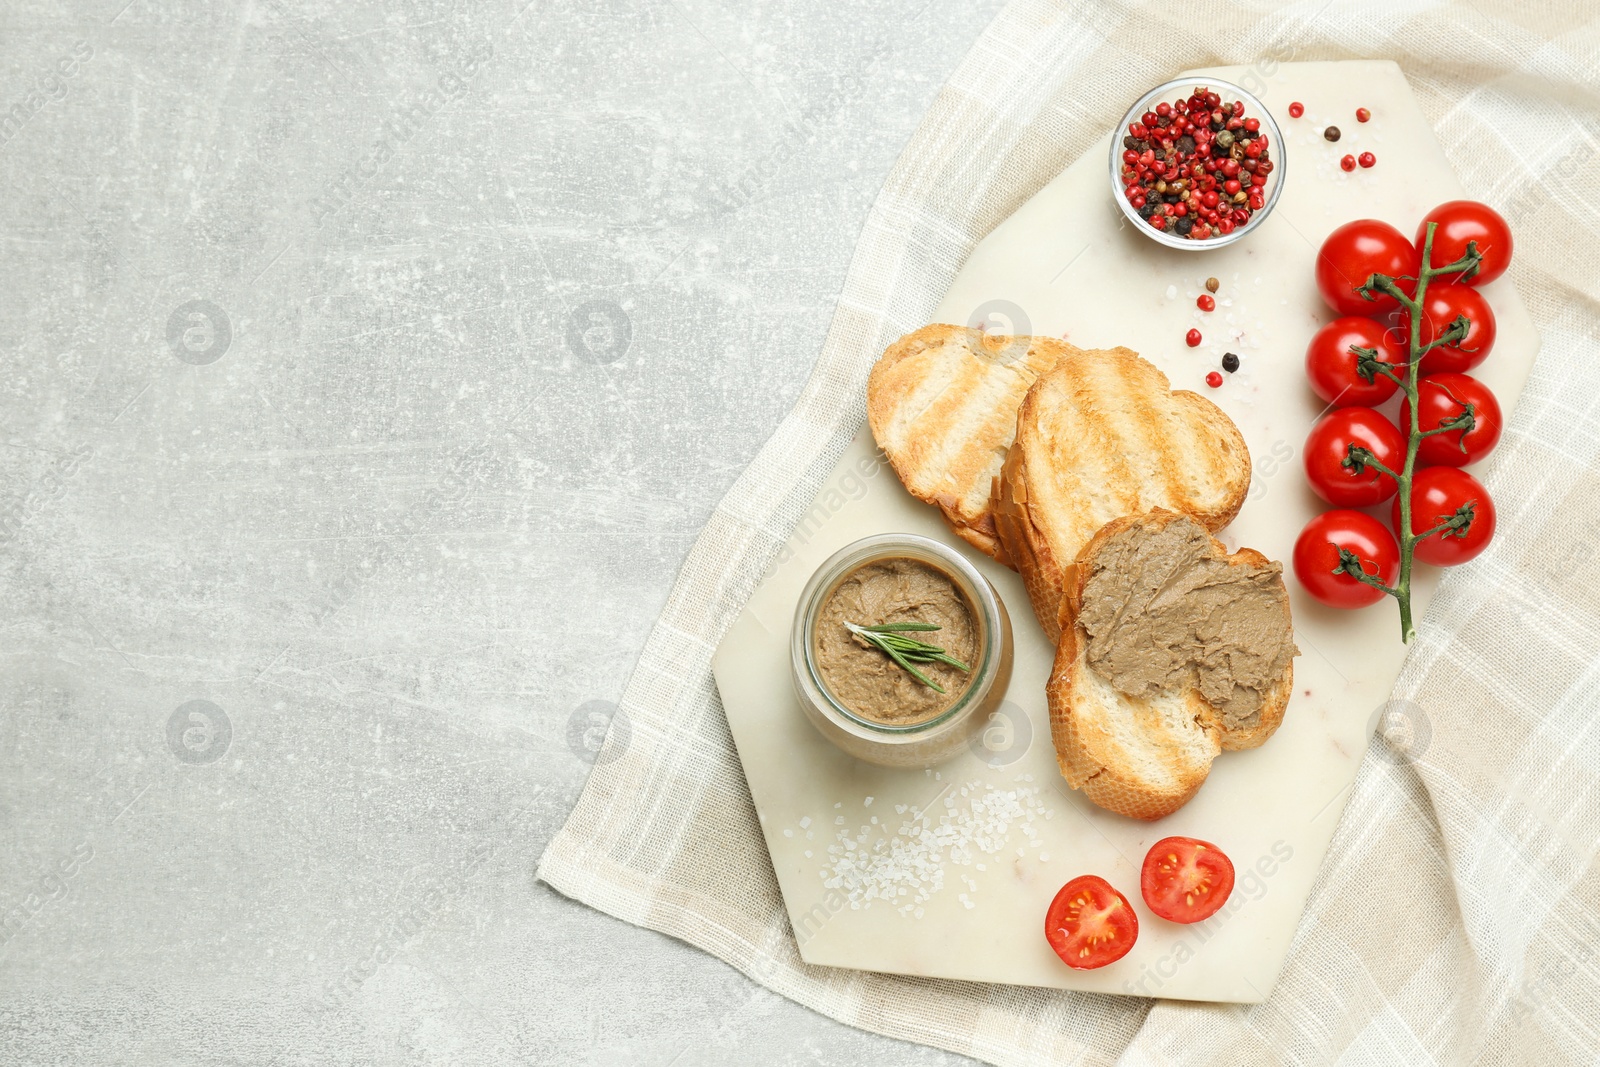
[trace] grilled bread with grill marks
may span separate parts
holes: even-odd
[[[1250,454],[1236,426],[1218,406],[1191,391],[1171,391],[1166,375],[1128,348],[1088,351],[1071,348],[1028,388],[1018,412],[1016,431],[994,490],[993,517],[1006,560],[1021,573],[1040,624],[1053,642],[1068,628],[1064,571],[1096,531],[1112,520],[1159,507],[1186,514],[1214,532],[1237,516],[1250,484]]]
[[[1016,412],[1031,384],[1061,357],[1077,350],[1062,341],[1045,337],[992,335],[976,329],[936,323],[918,330],[891,344],[870,373],[867,397],[868,420],[875,438],[908,491],[918,499],[937,506],[955,533],[982,551],[1006,563],[990,507],[993,482],[1000,471],[1017,424]]]

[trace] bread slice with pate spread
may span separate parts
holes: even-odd
[[[1245,500],[1251,476],[1247,445],[1231,419],[1212,402],[1190,391],[1171,391],[1166,375],[1128,348],[1091,351],[1073,349],[1035,380],[1018,409],[1016,431],[995,489],[994,522],[1007,559],[1021,573],[1041,626],[1054,642],[1064,627],[1065,570],[1096,531],[1113,519],[1158,507],[1186,513],[1212,532],[1233,520]]]
[[[869,376],[866,413],[875,439],[909,492],[915,497],[938,507],[955,533],[980,550],[1005,562],[990,506],[994,478],[999,473],[1017,425],[1016,411],[1036,378],[1075,348],[1054,338],[987,334],[977,329],[933,323],[901,338],[886,349]]]
[[[1100,807],[1131,818],[1154,820],[1174,812],[1196,794],[1220,751],[1253,748],[1265,742],[1281,724],[1293,688],[1294,645],[1290,607],[1280,564],[1247,547],[1231,554],[1198,521],[1186,515],[1155,509],[1113,520],[1094,534],[1065,573],[1070,622],[1061,638],[1047,690],[1052,735],[1062,776]]]

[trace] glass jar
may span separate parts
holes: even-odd
[[[791,662],[794,688],[806,716],[819,731],[844,752],[865,762],[900,768],[925,767],[948,760],[966,746],[1001,703],[1009,683],[1013,660],[1012,631],[1005,605],[987,579],[959,552],[931,539],[913,534],[880,534],[851,543],[824,562],[808,582],[797,605],[791,637]],[[840,585],[853,573],[873,562],[904,558],[924,564],[946,577],[965,600],[976,630],[978,650],[965,689],[950,706],[927,719],[907,724],[886,724],[854,712],[830,691],[817,661],[816,625],[823,608]]]

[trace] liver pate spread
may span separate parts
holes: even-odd
[[[946,690],[942,694],[920,682],[880,650],[844,628],[845,621],[861,626],[914,621],[939,625],[939,630],[906,635],[943,648],[953,657],[976,671],[980,648],[974,610],[949,575],[931,565],[908,558],[888,558],[867,562],[845,576],[819,610],[815,626],[815,660],[822,682],[835,699],[860,717],[888,725],[909,725],[930,719],[952,705],[966,689],[972,675],[942,663],[919,663],[916,667]]]
[[[1204,699],[1221,713],[1224,728],[1251,727],[1264,699],[1298,651],[1293,642],[1289,603],[1279,563],[1232,565],[1214,555],[1210,534],[1193,520],[1184,517],[1161,524],[1138,524],[1116,534],[1100,547],[1084,586],[1077,621],[1087,635],[1086,661],[1093,670],[1122,693],[1146,699],[1180,687],[1198,689]]]

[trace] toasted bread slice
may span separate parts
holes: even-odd
[[[937,506],[955,533],[987,554],[1004,559],[990,508],[991,490],[1015,431],[1017,408],[1037,376],[1074,348],[1053,338],[999,335],[953,325],[933,324],[908,334],[889,346],[870,373],[867,397],[868,420],[875,438],[908,491],[917,498]]]
[[[1244,502],[1250,482],[1250,456],[1240,432],[1224,412],[1208,400],[1190,391],[1171,391],[1165,374],[1129,349],[1072,350],[1036,379],[1019,407],[1014,440],[994,490],[994,521],[1007,558],[1021,573],[1040,624],[1053,641],[1064,628],[1064,571],[1097,529],[1116,518],[1160,507],[1186,513],[1214,532],[1231,522]]]
[[[1152,820],[1171,814],[1195,795],[1220,751],[1259,747],[1281,726],[1292,691],[1294,649],[1288,599],[1279,566],[1251,548],[1231,554],[1189,517],[1158,509],[1114,520],[1096,533],[1068,570],[1073,622],[1062,636],[1047,690],[1052,736],[1063,777],[1101,808],[1133,818]],[[1175,676],[1169,686],[1142,685],[1130,692],[1118,687],[1119,672],[1090,665],[1091,644],[1099,638],[1109,660],[1120,650],[1137,654],[1171,636],[1175,589],[1188,589],[1186,569],[1163,570],[1162,558],[1141,550],[1155,544],[1155,534],[1174,524],[1173,538],[1204,571],[1190,596],[1207,597],[1217,588],[1218,567],[1241,568],[1237,577],[1259,613],[1248,650],[1230,649],[1216,641],[1196,645],[1196,655],[1205,665]],[[1098,610],[1083,611],[1085,595],[1105,597],[1121,578],[1134,575],[1151,586],[1144,595],[1113,596]],[[1238,662],[1254,653],[1262,688],[1241,687],[1235,680],[1250,668]],[[1113,567],[1122,569],[1105,586],[1090,583]],[[1281,606],[1283,631],[1277,633],[1274,612]],[[1083,623],[1093,621],[1100,631],[1092,636]]]

